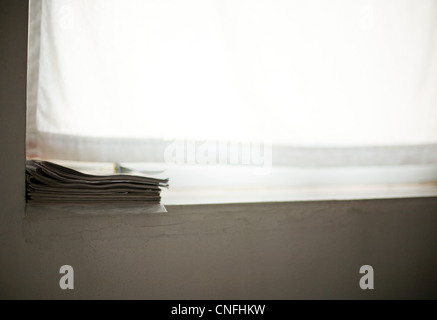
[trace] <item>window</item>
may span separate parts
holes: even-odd
[[[278,186],[282,187],[333,184],[430,182],[437,180],[437,46],[435,16],[437,9],[434,1],[305,1],[185,0],[181,1],[107,0],[31,0],[30,18],[27,153],[29,157],[69,160],[126,163],[150,171],[165,171],[175,186]]]

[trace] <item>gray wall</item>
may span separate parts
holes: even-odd
[[[315,202],[204,206],[168,206],[168,214],[140,215],[110,215],[104,214],[79,215],[66,209],[60,210],[38,209],[25,212],[24,193],[24,165],[27,11],[27,1],[3,0],[0,4],[0,28],[1,34],[0,61],[0,143],[1,147],[0,158],[0,298],[74,298],[215,299],[364,298],[437,298],[437,235],[437,198],[384,200]],[[371,264],[375,270],[375,289],[363,291],[359,287],[359,267],[365,264]],[[75,271],[75,290],[64,290],[59,289],[59,267],[65,264],[71,264]]]

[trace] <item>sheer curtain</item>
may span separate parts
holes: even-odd
[[[428,0],[368,0],[304,1],[276,0],[31,0],[29,51],[27,142],[27,156],[34,157],[91,161],[163,162],[167,150],[176,141],[189,141],[214,147],[258,143],[271,146],[273,165],[340,165],[437,164],[437,1]]]

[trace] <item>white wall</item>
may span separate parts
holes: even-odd
[[[330,202],[305,202],[288,204],[197,206],[183,207],[169,206],[167,214],[143,215],[119,215],[95,214],[88,216],[78,215],[65,210],[28,210],[25,217],[24,188],[24,163],[27,5],[24,0],[2,0],[0,4],[0,30],[7,30],[2,34],[0,56],[0,146],[0,298],[114,298],[175,299],[190,298],[245,299],[264,298],[268,299],[313,298],[437,298],[437,235],[437,198]],[[360,265],[369,264],[375,268],[375,290],[362,291],[358,286]],[[65,264],[73,265],[75,272],[75,290],[64,291],[59,288],[59,267]]]

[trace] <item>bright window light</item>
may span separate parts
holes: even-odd
[[[271,152],[273,166],[359,166],[437,164],[437,33],[435,1],[393,0],[332,1],[238,0],[54,0],[31,0],[30,18],[27,153],[29,157],[87,161],[132,162],[164,162],[168,148],[183,142],[184,153],[179,163],[198,164],[199,149],[206,142],[209,160],[216,159],[215,164],[229,164],[232,152],[238,152],[240,166],[246,147],[254,160],[253,145],[268,146],[263,152]],[[220,163],[220,152],[224,147],[227,153]]]

